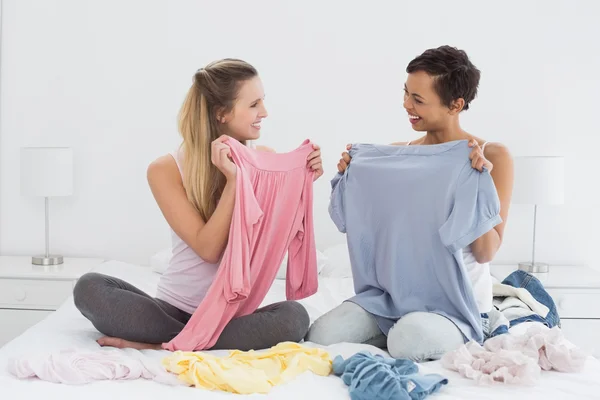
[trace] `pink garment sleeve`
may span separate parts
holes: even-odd
[[[286,296],[288,300],[299,300],[310,296],[316,293],[318,289],[318,277],[316,248],[313,223],[313,172],[309,171],[305,176],[304,187],[302,193],[301,201],[297,211],[296,218],[297,233],[291,240],[288,251],[288,256],[286,288]]]
[[[219,268],[226,268],[226,278],[224,282],[224,296],[228,303],[239,301],[247,298],[251,289],[251,281],[250,268],[251,254],[250,250],[252,246],[250,241],[253,236],[252,232],[254,225],[259,221],[263,214],[254,194],[252,185],[243,164],[237,161],[234,156],[237,166],[235,205],[232,216],[227,247],[224,253]]]

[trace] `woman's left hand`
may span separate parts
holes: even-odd
[[[493,164],[489,160],[485,158],[483,151],[476,140],[469,141],[469,147],[474,148],[470,154],[469,158],[472,162],[471,161],[472,168],[476,169],[482,173],[484,166],[490,173],[493,168]]]
[[[314,177],[313,182],[323,175],[323,171],[321,155],[320,148],[318,145],[314,144],[313,145],[314,152],[313,150],[308,156],[307,159],[307,163],[308,167],[314,171]]]

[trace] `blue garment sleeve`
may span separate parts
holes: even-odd
[[[328,206],[329,215],[339,231],[342,233],[346,233],[345,203],[346,179],[347,169],[345,174],[337,173],[331,181],[332,191],[330,198],[329,208]]]
[[[485,170],[481,172],[471,167],[471,163],[467,163],[459,175],[454,195],[454,200],[451,212],[448,218],[438,231],[443,243],[452,254],[464,248],[502,222],[500,215],[500,203],[494,183],[489,171]]]

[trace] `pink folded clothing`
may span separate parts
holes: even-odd
[[[162,345],[164,349],[172,351],[192,351],[209,349],[215,344],[220,334],[231,319],[253,313],[260,306],[275,278],[281,262],[287,251],[288,255],[286,294],[288,300],[302,299],[316,293],[318,285],[316,250],[313,226],[313,171],[307,167],[307,157],[313,150],[312,144],[307,139],[296,150],[280,154],[258,151],[247,147],[235,140],[231,139],[224,142],[230,146],[233,161],[237,166],[235,203],[227,246],[214,279],[206,295],[182,331],[169,342]]]
[[[145,355],[143,351],[131,349],[103,349],[91,351],[85,351],[73,349],[68,349],[49,353],[35,354],[9,360],[8,370],[11,374],[20,379],[35,378],[55,383],[60,383],[72,385],[80,385],[101,380],[132,380],[141,378],[152,380],[169,385],[182,385],[183,383],[164,369],[158,359]]]
[[[576,347],[568,346],[559,327],[548,328],[540,324],[535,324],[523,334],[506,333],[486,340],[482,346],[472,341],[451,352],[446,353],[441,360],[443,367],[459,372],[463,376],[483,384],[502,383],[532,385],[539,379],[542,370],[554,370],[562,372],[580,372],[583,368],[588,355]]]

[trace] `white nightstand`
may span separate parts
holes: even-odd
[[[532,274],[541,281],[547,291],[555,302],[561,322],[561,326],[566,338],[581,348],[591,352],[594,357],[600,358],[600,346],[599,342],[600,332],[600,272],[588,267],[574,266],[550,266],[549,272]],[[517,269],[517,265],[490,265],[492,275],[501,280]]]
[[[80,276],[84,274],[101,263],[103,259],[83,258],[65,258],[63,264],[55,266],[37,266],[31,264],[31,257],[0,256],[0,347],[19,335],[54,311],[72,294],[73,286]]]

